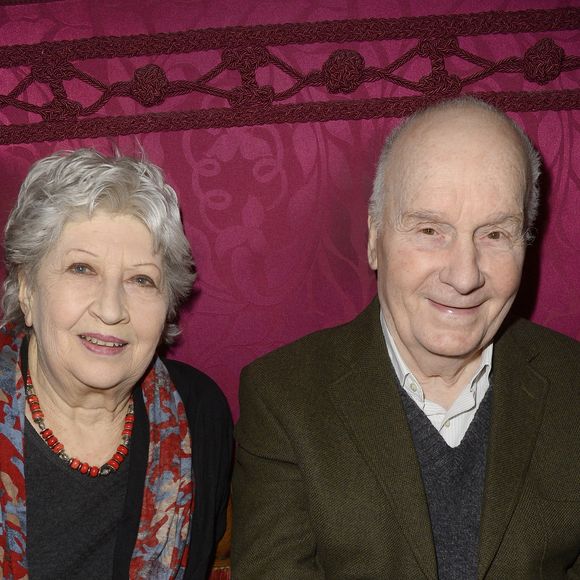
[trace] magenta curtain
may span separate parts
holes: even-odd
[[[115,146],[129,155],[141,151],[162,167],[181,198],[185,226],[199,271],[194,298],[182,313],[183,336],[170,354],[204,370],[219,382],[236,414],[239,370],[256,357],[312,331],[349,320],[367,304],[375,292],[375,281],[366,261],[366,206],[378,152],[387,133],[403,116],[434,100],[463,93],[476,94],[505,110],[524,127],[544,157],[542,216],[536,244],[530,249],[517,308],[525,317],[580,339],[580,87],[580,9],[575,1],[443,0],[432,2],[361,0],[249,0],[237,3],[226,0],[58,0],[39,2],[0,1],[0,226],[4,223],[31,162],[54,151],[89,146],[110,153]]]

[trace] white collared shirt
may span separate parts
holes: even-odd
[[[450,447],[457,447],[463,438],[481,403],[490,385],[489,379],[491,370],[493,347],[493,343],[485,348],[481,356],[480,364],[473,377],[461,391],[449,409],[445,408],[434,402],[426,399],[422,388],[403,360],[389,331],[381,310],[380,317],[381,325],[390,359],[398,379],[404,390],[425,414]]]

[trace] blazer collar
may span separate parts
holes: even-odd
[[[437,576],[437,568],[428,509],[420,471],[406,417],[398,391],[397,381],[389,359],[379,320],[379,305],[376,297],[366,310],[350,324],[345,327],[346,333],[338,377],[328,385],[329,396],[358,449],[385,493],[400,528],[426,577],[435,580]]]
[[[545,399],[549,385],[547,379],[536,371],[532,363],[536,353],[532,350],[522,347],[516,340],[508,325],[495,342],[492,376],[493,391],[492,420],[488,448],[486,474],[480,531],[480,547],[478,571],[478,578],[484,578],[498,550],[521,494],[542,421]]]

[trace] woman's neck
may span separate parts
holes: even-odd
[[[44,415],[44,423],[55,435],[64,446],[68,455],[77,457],[81,460],[99,466],[109,459],[120,442],[125,419],[129,408],[132,390],[128,388],[101,390],[82,385],[60,385],[50,375],[38,354],[35,340],[32,336],[28,348],[28,369],[34,390],[37,396]],[[26,407],[26,416],[39,433],[38,424],[33,421],[29,406]]]

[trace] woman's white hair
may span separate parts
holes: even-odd
[[[24,320],[19,301],[19,277],[23,276],[34,287],[35,275],[41,262],[57,242],[67,221],[82,216],[89,218],[98,210],[135,217],[147,227],[153,239],[154,249],[162,257],[164,287],[168,300],[168,312],[162,340],[169,344],[180,333],[176,322],[178,307],[190,293],[195,277],[195,271],[190,246],[183,229],[177,195],[165,181],[162,171],[152,163],[123,156],[107,157],[91,149],[80,149],[72,152],[59,152],[38,161],[32,166],[21,187],[18,198],[5,227],[5,260],[7,273],[2,300],[4,323],[11,322],[20,328],[24,328]]]
[[[379,229],[383,226],[385,203],[385,197],[388,195],[385,176],[390,155],[393,148],[404,130],[423,116],[439,110],[454,109],[459,112],[463,109],[476,107],[491,113],[512,127],[519,140],[526,159],[526,189],[524,199],[524,237],[527,242],[531,242],[534,238],[533,227],[537,216],[539,204],[539,195],[540,157],[522,128],[503,112],[483,101],[470,96],[463,96],[443,101],[419,111],[410,116],[391,132],[384,144],[380,154],[375,175],[372,194],[369,201],[369,215],[373,224]]]

